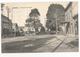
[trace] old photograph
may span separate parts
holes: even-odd
[[[5,3],[1,3],[1,52],[4,53],[41,53],[45,52],[43,53],[49,52],[53,53],[58,52],[79,52],[79,41],[78,30],[79,32],[78,27],[78,2],[73,2],[75,1],[70,2],[66,1],[68,2],[17,2]]]

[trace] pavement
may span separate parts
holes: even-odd
[[[65,36],[65,40],[63,42],[57,49],[55,52],[78,52],[79,50],[79,41],[78,37],[79,39],[78,35],[72,35],[70,34]]]
[[[78,50],[78,46],[74,47],[73,48],[70,44],[70,42],[76,39],[77,38],[66,35],[32,35],[28,36],[19,37],[11,38],[6,38],[2,39],[2,52],[5,53],[18,53],[31,52],[77,52]]]

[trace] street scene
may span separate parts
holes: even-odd
[[[79,50],[79,41],[78,30],[79,32],[78,27],[78,2],[28,2],[20,3],[22,2],[19,2],[15,3],[1,3],[1,52],[4,53],[41,53],[46,52],[44,53],[49,52],[78,52]]]

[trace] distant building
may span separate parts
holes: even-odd
[[[24,26],[19,26],[19,32],[20,36],[24,36],[25,35]]]
[[[78,6],[77,2],[70,2],[66,8],[65,11],[65,21],[67,22],[66,31],[67,34],[73,34],[78,33]]]
[[[19,30],[17,23],[13,23],[12,26],[13,32],[18,32]]]
[[[19,28],[17,24],[18,23],[14,23],[12,24],[13,34],[14,36],[18,36],[19,34]]]

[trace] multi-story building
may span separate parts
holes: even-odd
[[[1,23],[2,27],[1,25],[2,29],[2,36],[7,37],[5,36],[10,36],[10,35],[12,31],[12,24],[11,20],[7,17],[3,15],[1,15]]]
[[[78,34],[78,2],[73,2],[72,5],[72,14],[74,21],[74,26],[75,34]]]
[[[5,4],[1,4],[1,25],[2,33],[2,37],[6,37],[9,36],[7,37],[11,36],[12,30],[12,22],[9,18],[9,15],[8,17],[3,14],[3,12],[4,8],[3,8]]]
[[[78,6],[77,2],[70,2],[66,8],[65,11],[65,21],[67,21],[66,32],[69,34],[73,34],[78,33]]]

